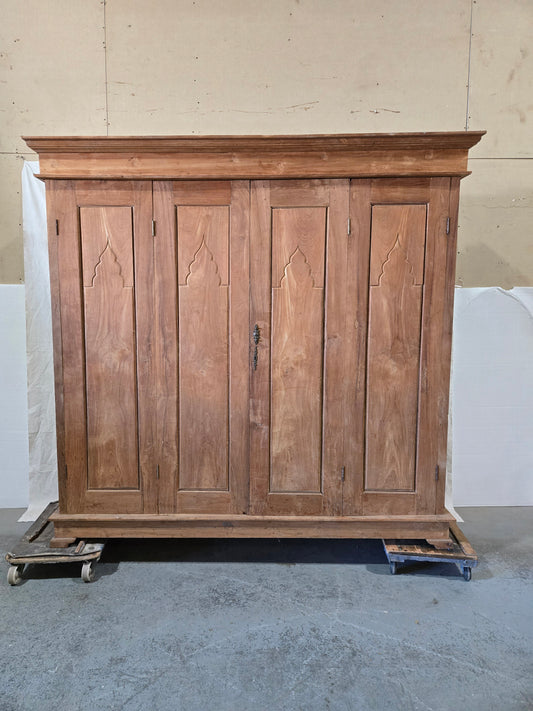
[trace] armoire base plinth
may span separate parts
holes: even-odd
[[[112,514],[83,514],[73,515],[57,513],[52,516],[56,537],[63,538],[227,538],[385,538],[448,540],[449,526],[454,520],[450,514],[414,516],[325,517],[225,515],[227,516],[184,514],[180,515]]]

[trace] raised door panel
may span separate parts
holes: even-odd
[[[430,514],[436,511],[436,468],[440,463],[438,442],[442,436],[436,423],[435,412],[440,411],[444,372],[438,351],[442,340],[447,245],[446,222],[449,197],[449,179],[407,180],[351,181],[351,208],[356,226],[355,240],[348,260],[358,277],[348,291],[347,318],[350,357],[347,364],[346,441],[346,476],[344,494],[344,512],[348,514]]]
[[[85,340],[88,458],[88,489],[139,489],[139,461],[137,419],[137,397],[135,343],[135,306],[134,299],[132,211],[130,207],[80,207],[80,234],[83,277],[83,291]]]
[[[229,491],[229,398],[228,385],[229,349],[228,311],[229,303],[228,263],[229,207],[195,207],[180,206],[177,210],[178,258],[178,381],[179,423],[178,427],[179,491]]]
[[[342,296],[345,280],[348,203],[348,185],[346,181],[277,181],[252,183],[251,245],[252,335],[253,356],[252,360],[251,511],[258,514],[335,514],[340,512],[340,491],[342,475],[342,412],[339,406],[342,375]]]
[[[277,208],[273,210],[272,235],[272,319],[271,346],[271,431],[270,454],[271,465],[270,492],[298,492],[321,493],[321,485],[323,381],[323,329],[325,304],[324,273],[324,259],[327,211],[324,207],[298,208]],[[311,441],[317,446],[308,446]]]
[[[151,187],[149,183],[92,183],[79,182],[54,186],[51,192],[52,219],[57,219],[56,251],[62,340],[61,359],[63,374],[62,422],[63,434],[58,439],[63,450],[60,457],[65,469],[60,474],[61,511],[66,512],[101,512],[134,513],[152,510],[153,449],[152,410],[153,385],[149,366],[153,323],[151,233]]]
[[[416,457],[422,306],[423,268],[426,234],[426,205],[374,205],[372,209],[367,367],[366,448],[365,491],[415,491]]]
[[[154,206],[157,229],[155,244],[157,312],[159,321],[157,350],[158,398],[157,420],[159,451],[160,513],[244,513],[248,505],[247,445],[248,431],[248,217],[249,194],[248,184],[239,181],[211,183],[155,183],[154,188]]]

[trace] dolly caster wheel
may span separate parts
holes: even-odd
[[[391,575],[395,575],[397,572],[397,562],[393,561],[390,561],[389,564],[390,571]]]
[[[472,575],[470,567],[464,567],[462,573],[463,571],[463,576],[465,580],[467,582],[471,580],[471,575]]]
[[[8,568],[7,580],[10,586],[15,586],[19,585],[22,581],[22,574],[24,569],[24,565],[11,565],[9,569]]]
[[[84,582],[89,583],[93,581],[95,573],[94,568],[93,561],[88,561],[83,563],[81,573],[81,577]]]

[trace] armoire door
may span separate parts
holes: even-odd
[[[446,312],[447,284],[453,284],[453,274],[449,273],[453,258],[454,242],[449,240],[450,182],[449,178],[355,180],[351,182],[352,239],[348,251],[348,270],[352,277],[349,281],[346,316],[347,362],[345,385],[345,412],[346,416],[344,514],[435,514],[439,475],[444,480],[447,418],[447,379],[443,369],[449,357]]]
[[[251,311],[250,329],[251,397],[250,488],[251,513],[271,515],[338,515],[342,510],[343,450],[343,427],[344,307],[348,229],[349,182],[345,180],[253,181],[251,192]]]
[[[153,270],[151,229],[152,195],[150,182],[104,181],[57,181],[48,186],[48,209],[50,226],[57,235],[53,243],[58,255],[51,255],[51,267],[58,270],[53,280],[59,284],[59,312],[60,334],[55,334],[56,373],[63,374],[56,381],[60,490],[61,508],[64,513],[137,513],[152,510],[155,502],[152,411],[154,390],[150,363],[153,327]]]
[[[157,337],[155,365],[158,392],[156,413],[159,513],[248,513],[248,460],[249,364],[248,360],[249,284],[249,183],[244,181],[154,182],[156,327]]]

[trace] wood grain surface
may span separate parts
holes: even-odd
[[[463,176],[467,174],[467,150],[479,141],[484,132],[468,132],[275,136],[86,137],[28,137],[24,139],[29,147],[39,153],[41,176],[46,178],[179,179],[207,179],[348,178],[378,176],[399,176],[406,177],[448,175]]]
[[[311,514],[342,511],[342,443],[343,431],[341,402],[338,395],[344,355],[341,348],[343,319],[339,310],[346,281],[341,277],[345,268],[349,193],[347,181],[287,181],[286,186],[259,182],[252,183],[251,243],[252,323],[257,323],[261,333],[257,365],[252,374],[251,497],[251,512]]]
[[[160,492],[159,509],[162,513],[176,511],[242,512],[248,505],[248,312],[248,213],[249,193],[248,186],[237,181],[233,183],[210,183],[202,196],[202,183],[156,183],[154,194],[154,213],[156,220],[155,259],[158,326],[157,363]]]
[[[179,288],[178,337],[179,407],[180,411],[178,440],[179,462],[179,488],[185,490],[228,490],[229,430],[228,370],[229,366],[228,258],[229,212],[227,207],[184,207],[177,208],[178,270]]]
[[[448,513],[438,516],[395,516],[391,515],[348,517],[306,516],[257,516],[184,515],[128,516],[82,515],[72,516],[57,514],[52,516],[57,535],[65,538],[78,535],[87,538],[161,537],[176,538],[342,538],[427,538],[448,540],[449,527],[454,518]]]
[[[286,208],[273,210],[272,243],[272,272],[271,403],[271,492],[321,492],[323,383],[324,263],[326,235],[326,208]],[[279,262],[284,263],[283,275],[278,282]],[[305,249],[308,242],[312,249]]]
[[[49,217],[55,236],[56,253],[53,268],[60,296],[61,343],[59,358],[62,368],[62,407],[60,413],[58,437],[64,469],[61,473],[60,505],[62,511],[110,511],[127,512],[150,511],[150,482],[154,479],[151,372],[145,365],[151,348],[153,313],[150,245],[151,184],[139,181],[134,183],[83,183],[61,184],[49,192]]]
[[[366,467],[365,490],[415,490],[421,324],[422,293],[426,227],[426,205],[375,205],[372,210],[369,313],[366,398],[367,402],[366,425]]]
[[[444,508],[447,416],[459,178],[467,173],[467,150],[480,139],[482,132],[442,134],[226,137],[36,138],[26,142],[41,152],[41,174],[46,177],[55,361],[60,510],[54,517],[57,538],[106,536],[415,537],[445,543],[451,518]]]
[[[140,488],[137,423],[136,330],[134,282],[133,277],[133,235],[132,212],[131,207],[81,207],[80,212],[80,231],[83,278],[88,449],[88,488],[93,489]]]

